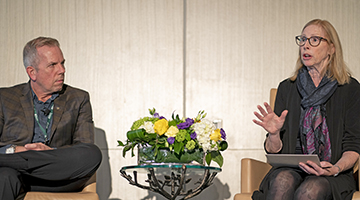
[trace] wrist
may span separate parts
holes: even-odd
[[[341,171],[340,167],[339,166],[335,164],[336,165],[332,165],[338,169],[338,171],[335,175],[334,173],[334,177],[338,176],[338,175]]]
[[[266,139],[270,142],[272,143],[276,143],[281,142],[280,133],[278,132],[273,134],[271,133],[269,133]]]
[[[270,134],[266,139],[266,143],[265,145],[268,152],[273,153],[277,153],[282,150],[283,144],[280,138],[273,138],[275,137],[270,138]]]
[[[8,154],[12,154],[16,152],[16,145],[12,145],[8,148],[7,148],[5,153]]]

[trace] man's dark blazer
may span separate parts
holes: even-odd
[[[92,118],[92,111],[88,93],[82,90],[64,84],[62,91],[59,92],[59,96],[54,101],[54,107],[53,122],[49,139],[48,146],[57,148],[75,144],[79,142],[88,143],[94,143],[94,126]],[[20,145],[24,145],[31,142],[34,134],[34,111],[33,98],[30,86],[30,82],[7,88],[0,88],[0,147],[10,144]]]

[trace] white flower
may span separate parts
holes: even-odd
[[[197,139],[199,143],[199,145],[203,148],[204,152],[207,152],[208,150],[212,151],[213,150],[217,150],[217,146],[213,147],[212,143],[210,139],[210,134],[213,133],[216,128],[214,124],[209,120],[205,119],[202,119],[200,122],[196,123],[192,126],[193,130],[195,131],[197,135]]]
[[[155,133],[154,128],[154,124],[152,122],[146,121],[145,120],[144,124],[139,127],[139,129],[143,128],[148,133]]]

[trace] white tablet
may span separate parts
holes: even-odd
[[[311,155],[297,154],[266,154],[267,160],[267,162],[273,166],[277,166],[275,167],[281,166],[298,167],[299,162],[301,162],[305,163],[309,160],[313,162],[314,162],[320,166],[320,162],[319,158],[316,154]]]

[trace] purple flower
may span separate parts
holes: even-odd
[[[220,130],[221,136],[222,139],[226,140],[226,135],[225,131],[221,128]]]
[[[173,144],[175,140],[175,138],[173,137],[169,137],[167,140],[169,144]]]
[[[194,139],[192,140],[196,139],[197,135],[196,132],[194,132],[190,135],[191,139]]]
[[[154,113],[153,116],[155,118],[159,118],[159,116],[160,118],[159,113]]]
[[[159,115],[159,113],[154,113],[153,116],[154,118],[163,119],[167,119],[164,117]]]
[[[178,124],[177,127],[179,129],[185,129],[191,126],[194,122],[194,120],[189,118],[187,118],[185,122]]]

